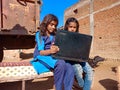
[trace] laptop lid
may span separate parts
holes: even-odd
[[[52,55],[52,57],[59,59],[61,59],[75,61],[81,62],[81,61],[83,62],[88,61],[89,57],[90,49],[91,48],[92,36],[78,33],[76,32],[71,32],[64,30],[58,30],[56,34],[55,41],[55,46],[56,44],[59,48],[59,51],[55,54]]]

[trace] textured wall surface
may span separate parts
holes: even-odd
[[[80,33],[89,34],[93,36],[93,41],[92,43],[90,57],[95,57],[93,56],[99,55],[105,58],[118,59],[120,59],[120,0],[81,0],[80,2],[75,4],[69,8],[65,10],[64,16],[65,18],[64,22],[67,18],[72,16],[77,18],[79,22],[80,26],[79,31]]]

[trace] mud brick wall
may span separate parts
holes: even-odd
[[[65,22],[68,17],[76,17],[78,20],[80,25],[79,32],[81,33],[88,34],[93,36],[93,41],[92,43],[90,57],[93,57],[97,55],[101,56],[105,58],[118,59],[120,59],[120,0],[81,0],[81,1],[75,4],[69,8],[65,10],[64,16],[64,20]]]
[[[15,61],[20,61],[20,51],[18,50],[4,50],[4,55],[2,63],[3,62],[10,62],[14,61],[17,62]]]
[[[117,69],[117,77],[118,79],[117,78],[118,82],[118,90],[120,90],[120,66],[118,66]]]
[[[19,49],[13,50],[4,50],[4,57],[2,62],[17,62],[23,60],[32,60],[33,56],[34,48],[30,49],[21,49],[17,50]]]

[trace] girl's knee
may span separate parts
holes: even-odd
[[[65,62],[62,60],[58,60],[56,64],[56,68],[63,69],[65,69]]]
[[[77,72],[81,72],[82,74],[83,70],[80,64],[75,64],[74,66],[73,64],[74,71]]]
[[[66,64],[66,68],[69,73],[74,74],[74,70],[71,64],[67,63]]]

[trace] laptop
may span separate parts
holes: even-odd
[[[55,43],[53,43],[59,47],[59,51],[51,56],[53,57],[53,58],[65,60],[75,61],[80,62],[84,62],[88,61],[89,57],[90,49],[91,48],[92,36],[90,35],[82,34],[75,32],[71,32],[64,30],[58,30],[56,34],[55,41]]]

